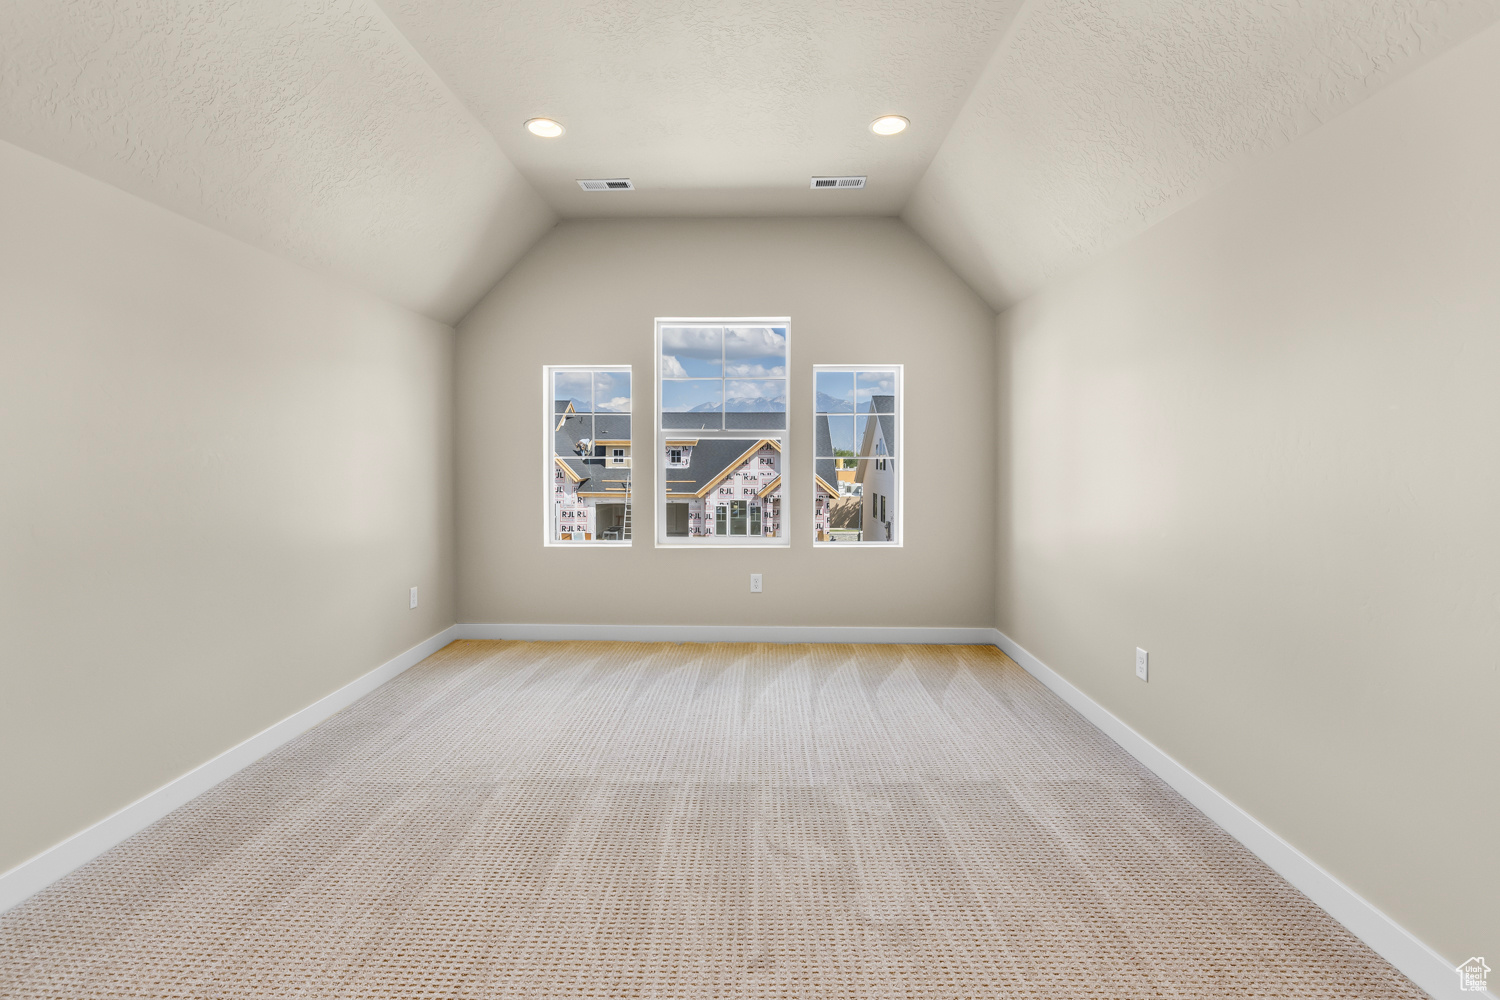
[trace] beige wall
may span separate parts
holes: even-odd
[[[1500,256],[1500,129],[1500,32],[1493,28],[1276,154],[1260,169],[999,317],[1002,449],[998,608],[1001,629],[1452,961],[1500,953],[1500,743]],[[1151,683],[1133,677],[1134,647],[1151,651]]]
[[[565,223],[557,228],[459,325],[458,382],[460,620],[472,622],[953,626],[989,626],[993,615],[994,473],[993,314],[905,225],[895,220],[681,220]],[[560,363],[633,365],[637,454],[648,456],[641,479],[651,477],[654,319],[658,316],[743,316],[791,316],[790,548],[690,550],[654,548],[654,506],[648,502],[634,505],[635,544],[629,549],[564,549],[543,547],[542,365]],[[904,549],[814,549],[812,542],[812,364],[905,363],[907,475]],[[748,593],[748,573],[763,572],[765,593]]]
[[[357,677],[453,622],[451,443],[452,330],[282,261],[10,145],[0,146],[0,539],[0,872],[23,861]],[[408,610],[408,586],[421,587],[422,607]]]

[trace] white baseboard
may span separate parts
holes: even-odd
[[[997,628],[990,641],[1160,778],[1432,997],[1459,1000],[1496,1000],[1491,992],[1460,992],[1457,972],[1452,964],[1366,900],[1035,657]]]
[[[238,771],[295,738],[456,639],[456,626],[450,626],[323,698],[204,763],[64,841],[0,875],[0,912],[4,912],[231,776]]]
[[[653,642],[861,643],[942,644],[993,645],[995,630],[987,627],[874,627],[852,626],[719,626],[510,624],[462,623],[455,626],[459,639],[510,639],[540,641],[582,640]]]

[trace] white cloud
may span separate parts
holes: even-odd
[[[630,391],[630,377],[628,373],[618,372],[596,372],[594,383],[596,395],[600,397],[618,395],[628,395]]]
[[[871,395],[894,395],[894,373],[880,372],[860,372],[858,378],[856,393],[856,398],[862,402],[867,401]]]
[[[731,400],[766,398],[773,401],[785,403],[785,381],[765,382],[737,382],[731,381],[726,384],[726,397]]]
[[[752,358],[785,357],[786,349],[786,336],[770,328],[756,327],[732,327],[726,330],[724,344],[726,358]]]
[[[630,412],[631,406],[631,400],[629,396],[619,396],[606,401],[599,402],[597,405],[598,410],[613,412]]]
[[[664,327],[662,331],[662,348],[664,356],[669,352],[674,355],[695,359],[716,360],[721,356],[721,342],[722,328],[717,327],[701,328],[686,328]]]
[[[585,401],[589,400],[591,395],[591,376],[589,372],[560,371],[555,373],[556,398],[563,399],[574,398]]]
[[[663,355],[662,360],[662,376],[669,378],[683,378],[688,377],[688,374],[682,365],[675,356],[667,355]]]
[[[768,367],[762,364],[736,363],[726,364],[725,373],[730,377],[765,378],[785,378],[785,368],[779,365]]]

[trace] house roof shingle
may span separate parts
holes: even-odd
[[[830,425],[827,414],[816,414],[815,419],[815,455],[826,456],[833,454]],[[837,458],[818,457],[815,461],[815,473],[829,489],[837,491]],[[876,416],[888,453],[894,455],[895,447],[895,414],[879,412]],[[865,436],[860,442],[858,450],[865,455],[873,453],[873,436],[875,423],[866,421]],[[878,410],[894,410],[894,397],[890,395],[872,396],[873,407]],[[861,459],[856,466],[855,481],[863,483],[869,459]],[[862,414],[860,419],[864,420],[869,414]]]
[[[619,492],[622,496],[630,489],[631,469],[627,466],[610,466],[607,458],[594,456],[591,448],[583,448],[580,443],[585,440],[625,440],[630,438],[630,419],[628,415],[616,414],[569,414],[560,419],[554,434],[554,448],[556,457],[579,479],[589,479],[582,487],[582,492]]]
[[[831,436],[827,415],[821,413],[815,417],[815,455],[831,455],[833,451]],[[837,491],[836,472],[837,460],[832,458],[815,458],[815,475],[831,490]]]
[[[725,472],[760,440],[756,438],[714,439],[704,438],[692,447],[687,468],[671,467],[664,470],[668,495],[685,496],[695,494]]]

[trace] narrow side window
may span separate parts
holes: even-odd
[[[547,545],[629,545],[632,532],[632,410],[631,372],[628,367],[568,366],[545,367],[545,457],[546,509],[545,541]]]
[[[814,366],[814,536],[816,545],[901,545],[900,499],[901,487],[902,366],[829,366]]]

